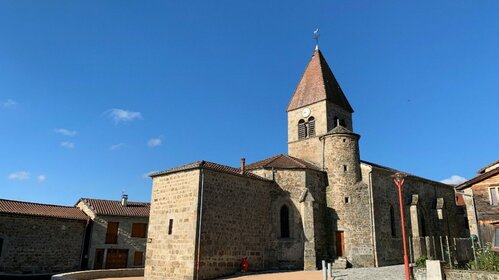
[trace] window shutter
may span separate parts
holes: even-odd
[[[134,223],[133,222],[132,227],[131,237],[145,238],[146,236],[146,232],[147,224],[145,223]]]
[[[143,265],[143,252],[137,251],[135,252],[134,253],[134,266],[139,266]]]
[[[303,139],[307,137],[307,131],[306,125],[304,121],[305,120],[300,120],[298,124],[298,137],[299,139]]]
[[[108,222],[107,227],[106,237],[105,242],[107,244],[117,244],[118,234],[118,229],[119,223],[117,222]]]
[[[315,136],[315,118],[311,117],[310,117],[308,121],[308,127],[309,131],[308,135],[311,136]]]

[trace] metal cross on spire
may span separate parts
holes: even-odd
[[[313,34],[313,38],[314,38],[316,42],[316,46],[315,49],[317,50],[319,49],[318,44],[320,35],[319,32],[319,28],[316,28],[316,29]]]

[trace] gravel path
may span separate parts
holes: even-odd
[[[390,266],[378,268],[354,268],[343,270],[333,270],[334,280],[368,280],[372,279],[381,280],[401,280],[405,279],[404,274],[404,265],[397,265],[395,266]],[[244,280],[322,280],[322,271],[297,271],[295,272],[266,273],[241,276],[241,275],[219,279]],[[143,280],[143,277],[126,277],[124,278],[104,278],[99,280]]]

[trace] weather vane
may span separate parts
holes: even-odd
[[[314,49],[318,50],[318,44],[320,35],[319,32],[319,28],[316,28],[316,29],[313,34],[313,38],[315,39],[316,43],[316,48]]]

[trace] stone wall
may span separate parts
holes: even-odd
[[[268,170],[262,169],[252,171],[252,172],[266,178],[275,180],[281,191],[281,195],[273,197],[272,206],[273,219],[272,217],[273,234],[271,241],[272,252],[276,252],[274,258],[274,263],[271,267],[276,268],[301,269],[312,270],[317,268],[321,259],[330,258],[332,254],[328,248],[328,234],[329,230],[326,223],[326,216],[327,208],[326,204],[325,191],[327,183],[327,177],[325,173],[320,171],[305,169],[280,169]],[[279,237],[279,214],[280,208],[284,205],[288,205],[293,210],[292,217],[294,222],[291,231],[291,237],[284,239]]]
[[[499,279],[499,272],[487,271],[465,270],[457,270],[443,269],[444,279],[449,280],[494,280]],[[419,280],[427,280],[426,273],[426,268],[414,268],[413,275],[414,273],[414,279]]]
[[[458,218],[462,213],[456,205],[454,191],[452,187],[444,184],[412,176],[407,176],[403,188],[404,215],[406,226],[406,236],[411,235],[414,240],[413,247],[415,258],[421,255],[426,255],[424,246],[416,241],[425,236],[431,236],[468,237],[468,233],[463,220]],[[403,263],[401,231],[401,224],[397,188],[394,184],[392,176],[394,172],[381,168],[373,167],[371,175],[373,193],[376,243],[378,266]],[[442,220],[437,216],[438,199],[443,199]],[[391,225],[390,206],[393,210],[394,226]],[[392,227],[395,231],[392,235]]]
[[[105,278],[132,277],[140,277],[144,275],[144,268],[128,268],[126,269],[113,269],[97,270],[81,271],[59,274],[51,276],[51,280],[88,280]]]
[[[273,262],[269,249],[272,228],[271,213],[272,193],[278,194],[276,186],[273,182],[204,169],[204,188],[202,206],[200,261],[199,279],[209,279],[234,273],[240,271],[242,258],[246,257],[249,263],[249,269],[253,271],[263,270]]]
[[[0,271],[6,273],[22,273],[26,274],[45,273],[52,273],[78,270],[80,268],[83,242],[85,230],[86,221],[46,217],[5,214],[0,214],[0,238],[3,238],[3,245],[0,254]]]
[[[152,196],[149,225],[148,228],[148,240],[146,256],[145,275],[145,280],[184,279],[193,279],[195,271],[195,259],[196,229],[198,213],[198,204],[200,181],[200,170],[193,170],[164,175],[153,178]],[[170,220],[172,220],[172,233],[168,235],[169,231]]]
[[[131,237],[132,225],[134,223],[148,223],[149,217],[135,217],[113,216],[94,215],[92,211],[81,201],[76,206],[81,209],[88,215],[92,217],[91,233],[88,254],[88,268],[91,269],[94,267],[96,249],[104,249],[104,256],[106,256],[108,249],[128,249],[128,261],[127,267],[142,267],[145,265],[134,265],[134,253],[139,252],[145,255],[146,249],[146,238]],[[118,239],[116,244],[106,244],[105,241],[108,222],[118,222]],[[102,268],[106,267],[106,257],[104,257],[104,262]]]

